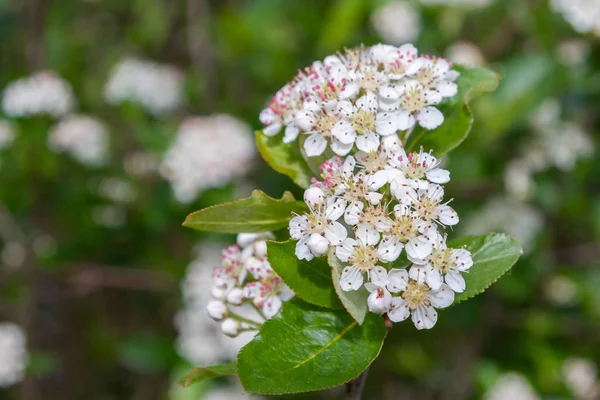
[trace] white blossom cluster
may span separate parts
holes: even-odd
[[[0,387],[5,387],[10,386],[19,382],[24,378],[25,370],[28,359],[28,353],[26,347],[26,338],[22,329],[16,324],[8,322],[2,322],[0,325]]]
[[[521,155],[510,162],[507,166],[505,172],[505,183],[507,191],[514,197],[520,200],[525,200],[529,198],[533,190],[533,174],[555,167],[563,171],[571,171],[575,166],[578,160],[590,157],[594,152],[594,143],[588,134],[581,126],[574,122],[561,120],[561,107],[557,99],[551,99],[542,104],[532,117],[531,124],[534,135],[521,151]]]
[[[519,400],[540,400],[540,396],[537,394],[532,386],[525,376],[515,372],[509,372],[500,376],[494,385],[486,391],[482,398],[485,400],[504,400],[508,399]]]
[[[577,400],[591,400],[600,398],[600,380],[598,377],[598,370],[597,366],[593,360],[578,357],[574,357],[566,360],[562,368],[562,375],[567,386]]]
[[[376,9],[371,16],[371,24],[378,35],[388,43],[395,44],[400,44],[413,41],[418,38],[421,30],[421,19],[419,11],[412,6],[410,2],[404,1],[392,1],[381,6]]]
[[[214,268],[212,276],[213,280],[213,286],[211,292],[212,299],[208,302],[207,310],[210,317],[221,322],[221,329],[224,334],[234,337],[241,332],[256,330],[267,319],[278,313],[283,303],[295,295],[271,267],[267,258],[267,249],[266,240],[275,238],[271,232],[255,233],[239,234],[237,238],[237,245],[229,246],[222,251],[221,258],[221,265]]]
[[[396,135],[389,135],[379,151],[359,152],[342,160],[339,156],[321,164],[322,181],[313,180],[313,185],[305,191],[304,199],[311,212],[293,217],[289,224],[290,236],[297,241],[296,254],[299,259],[309,260],[326,255],[332,247],[338,259],[347,265],[340,275],[340,287],[346,291],[360,290],[364,286],[370,293],[368,304],[370,311],[380,314],[387,314],[391,321],[398,322],[411,316],[417,329],[430,329],[437,321],[437,308],[448,307],[454,300],[454,292],[464,292],[466,286],[463,275],[473,264],[471,254],[464,248],[447,248],[445,235],[440,230],[458,223],[458,214],[443,200],[444,192],[443,184],[450,181],[450,173],[440,167],[440,161],[425,151],[406,153]],[[404,250],[411,268],[393,268]]]
[[[68,153],[79,162],[84,165],[93,167],[103,165],[108,156],[108,152],[109,138],[107,129],[103,122],[93,117],[85,115],[70,115],[63,118],[54,126],[50,129],[48,137],[48,145],[51,150],[58,153],[64,152]]]
[[[551,0],[550,3],[552,9],[561,14],[573,28],[580,33],[586,33],[590,32],[600,37],[600,3],[596,0]]]
[[[185,203],[193,201],[201,191],[209,188],[221,186],[238,177],[244,176],[247,172],[255,153],[250,126],[229,115],[213,115],[204,117],[191,117],[184,120],[180,127],[174,142],[167,151],[160,167],[160,174],[170,181],[176,198],[181,202]]]
[[[104,96],[107,103],[115,105],[129,101],[139,105],[149,113],[156,116],[161,116],[177,109],[183,103],[183,75],[179,69],[169,65],[164,65],[149,61],[132,58],[127,58],[115,66],[104,90]]]
[[[20,117],[43,116],[59,117],[67,114],[74,108],[75,101],[71,85],[54,73],[49,71],[41,71],[27,77],[22,78],[10,83],[3,91],[2,100],[2,108],[5,114],[10,117]]]
[[[420,55],[412,44],[406,44],[399,47],[379,44],[372,47],[351,49],[316,62],[297,75],[294,80],[278,91],[266,109],[261,112],[260,119],[265,126],[263,132],[271,137],[285,129],[283,141],[287,143],[294,141],[302,134],[304,151],[309,157],[322,155],[329,146],[334,153],[341,156],[348,155],[355,147],[362,152],[377,151],[382,137],[390,136],[399,131],[408,131],[417,124],[426,129],[435,129],[444,121],[444,115],[435,107],[445,99],[455,96],[457,92],[456,78],[458,74],[445,59]]]

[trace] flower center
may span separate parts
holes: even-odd
[[[447,248],[445,249],[438,249],[434,248],[430,257],[430,261],[433,267],[443,273],[456,269],[456,263],[454,259],[452,249]]]
[[[359,81],[359,86],[366,92],[376,92],[379,88],[379,82],[374,72],[370,71],[364,71],[361,78]]]
[[[377,226],[383,224],[387,216],[387,213],[380,203],[378,206],[367,206],[364,210],[361,216],[360,220],[361,224],[365,224],[373,226]]]
[[[350,178],[345,181],[347,187],[344,191],[343,196],[346,201],[360,201],[364,200],[369,191],[361,177],[356,178]]]
[[[322,234],[325,230],[327,226],[327,219],[324,213],[319,212],[315,212],[307,216],[308,222],[308,230],[307,230],[309,234],[317,233],[318,234]]]
[[[387,155],[385,150],[378,151],[380,152],[372,151],[368,152],[365,157],[360,160],[360,164],[363,166],[364,170],[368,173],[373,173],[382,170],[386,167],[388,159],[387,160],[388,155]]]
[[[402,297],[405,301],[407,305],[411,310],[415,310],[419,305],[429,306],[430,302],[428,295],[430,290],[426,285],[420,284],[416,281],[410,281],[405,291],[403,292]]]
[[[333,115],[328,114],[324,114],[316,121],[314,130],[322,133],[326,137],[331,137],[331,130],[337,122],[337,118]]]
[[[374,248],[370,246],[357,245],[354,249],[354,251],[349,258],[349,260],[353,266],[357,268],[362,272],[367,272],[371,270],[376,263],[378,259],[377,260],[376,252]]]
[[[392,235],[394,235],[398,237],[400,241],[405,242],[416,236],[418,232],[417,228],[414,223],[414,219],[411,217],[406,215],[400,217],[393,221],[391,231]]]
[[[438,210],[439,202],[430,198],[426,196],[422,196],[419,200],[414,207],[415,210],[423,220],[428,221],[434,220],[438,218],[439,214]]]
[[[405,109],[412,113],[417,111],[421,109],[427,105],[427,100],[426,102],[425,96],[423,92],[420,88],[416,87],[406,92],[401,98],[401,106]]]
[[[418,72],[416,76],[416,79],[422,84],[424,88],[426,88],[430,89],[434,87],[437,80],[437,79],[432,68],[421,68]]]
[[[361,135],[366,133],[375,131],[375,114],[364,109],[360,108],[361,109],[356,110],[351,118],[351,122],[357,134]]]
[[[428,169],[426,165],[425,161],[418,163],[419,157],[419,153],[411,153],[407,155],[408,161],[403,167],[402,170],[407,178],[414,179],[422,179],[426,177],[426,173]],[[400,161],[404,161],[401,158]]]

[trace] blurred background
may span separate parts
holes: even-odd
[[[600,156],[597,150],[600,100],[600,0],[437,0],[405,1],[365,0],[0,0],[0,280],[0,399],[177,399],[245,399],[237,382],[222,379],[183,390],[176,383],[192,366],[230,361],[248,338],[227,339],[205,313],[212,267],[218,263],[220,250],[235,240],[233,236],[203,234],[179,226],[190,211],[248,195],[254,187],[278,197],[288,188],[301,195],[290,180],[264,166],[253,145],[253,130],[261,128],[257,116],[273,94],[307,64],[341,49],[362,44],[413,42],[422,52],[444,56],[455,62],[492,68],[502,76],[499,89],[472,102],[476,122],[467,141],[444,160],[453,177],[446,189],[463,221],[453,235],[505,230],[521,242],[526,252],[512,270],[482,296],[445,311],[433,331],[416,331],[410,323],[396,325],[369,376],[364,399],[599,399],[600,393]],[[343,399],[343,388],[295,397],[310,399]]]

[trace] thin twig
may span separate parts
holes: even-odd
[[[347,399],[352,400],[361,400],[362,392],[365,386],[370,366],[365,370],[356,378],[352,380],[346,384]]]

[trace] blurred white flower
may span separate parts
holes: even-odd
[[[598,370],[596,364],[591,360],[577,357],[566,360],[562,368],[562,373],[566,384],[577,400],[594,400],[600,398],[600,383],[598,379]]]
[[[131,182],[119,177],[110,177],[108,178],[104,178],[99,184],[97,189],[99,194],[117,203],[129,203],[135,200],[137,193]]]
[[[179,354],[192,364],[203,365],[209,365],[220,362],[234,360],[239,350],[254,337],[254,332],[243,332],[234,338],[227,337],[220,332],[220,324],[216,324],[206,311],[206,306],[211,298],[211,290],[214,285],[212,280],[213,266],[221,264],[221,255],[222,245],[214,242],[206,242],[197,247],[197,258],[188,265],[186,274],[181,284],[183,307],[176,316],[175,323],[178,333],[176,347]]]
[[[600,3],[596,0],[551,0],[550,4],[553,10],[561,14],[570,25],[579,33],[586,33],[590,32],[595,34],[596,36],[600,36]]]
[[[540,398],[535,392],[531,385],[525,377],[517,373],[507,373],[502,375],[492,387],[487,390],[483,397],[484,400],[538,400]]]
[[[222,186],[226,184],[235,178],[244,176],[248,171],[255,152],[252,137],[252,131],[248,125],[228,115],[213,115],[204,117],[191,117],[184,120],[179,129],[176,139],[165,155],[160,168],[161,175],[170,181],[176,198],[183,203],[191,202],[205,189]]]
[[[516,199],[523,201],[528,199],[532,193],[534,184],[532,176],[534,172],[528,163],[521,159],[514,159],[506,165],[504,173],[504,182],[507,193]]]
[[[180,70],[173,66],[159,64],[154,62],[132,58],[126,58],[114,67],[105,89],[105,100],[110,104],[116,105],[129,101],[139,105],[152,115],[159,116],[172,112],[180,106],[183,101],[183,75]]]
[[[142,177],[150,175],[158,171],[158,167],[159,163],[156,157],[150,152],[140,150],[127,155],[124,159],[123,163],[123,167],[126,173],[135,177]]]
[[[576,284],[572,280],[567,277],[559,275],[551,276],[544,286],[544,290],[547,298],[555,305],[560,306],[569,306],[575,304],[578,298],[578,293]]]
[[[10,117],[24,117],[42,115],[48,115],[54,117],[59,117],[69,113],[73,109],[75,101],[72,90],[71,85],[54,73],[49,71],[41,71],[27,77],[21,78],[8,84],[3,93],[2,103],[2,107],[5,114]]]
[[[504,232],[514,237],[523,247],[525,252],[530,251],[534,243],[535,238],[542,228],[544,223],[542,214],[534,208],[517,200],[498,197],[492,199],[487,203],[478,211],[473,213],[467,217],[462,225],[462,233],[466,235],[473,235],[484,234],[488,232],[496,230]]]
[[[16,133],[15,128],[12,123],[6,120],[0,120],[0,150],[7,148],[11,145],[16,137]]]
[[[28,355],[26,347],[26,339],[25,334],[21,328],[17,325],[9,322],[2,322],[0,325],[0,387],[8,387],[21,381],[24,377],[26,367],[28,359]]]
[[[483,7],[490,4],[495,0],[420,0],[421,3],[425,5],[443,5],[457,7]]]
[[[379,7],[375,10],[371,17],[371,24],[379,36],[386,42],[393,45],[399,45],[416,40],[420,33],[421,29],[420,13],[408,1],[394,1]]]
[[[18,242],[14,241],[10,241],[5,244],[0,255],[3,263],[12,268],[16,268],[20,267],[23,263],[26,255],[24,246]]]
[[[559,62],[567,66],[574,66],[583,63],[588,58],[590,51],[590,46],[584,39],[570,39],[568,40],[564,40],[559,43],[556,48],[556,54]]]
[[[462,41],[457,41],[446,49],[446,58],[454,63],[459,64],[473,66],[481,66],[485,64],[485,59],[479,47],[470,42]]]
[[[92,209],[92,218],[95,223],[102,226],[115,229],[121,227],[125,224],[126,220],[126,214],[123,208],[111,205],[106,205],[104,206],[97,206]]]
[[[48,145],[51,150],[58,153],[67,152],[79,162],[84,165],[92,167],[101,165],[105,162],[108,155],[108,133],[104,124],[96,118],[84,115],[70,115],[62,119],[54,126],[50,130],[48,137]]]

